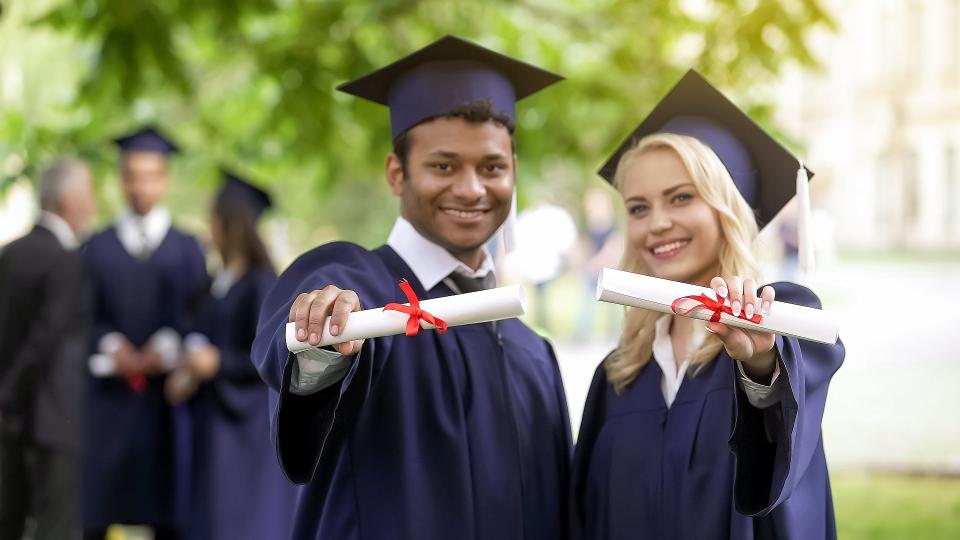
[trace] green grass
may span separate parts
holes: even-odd
[[[960,539],[960,479],[948,479],[860,473],[839,473],[831,476],[837,517],[839,538],[846,540],[895,540],[921,538],[925,540],[944,539]]]

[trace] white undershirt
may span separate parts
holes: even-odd
[[[166,236],[172,224],[170,213],[166,208],[158,206],[154,208],[144,216],[139,216],[128,210],[123,213],[117,220],[116,227],[118,237],[125,250],[133,257],[141,257],[145,254],[150,254],[160,245]]]

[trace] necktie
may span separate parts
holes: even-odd
[[[476,292],[496,287],[496,280],[493,272],[488,272],[485,276],[481,277],[471,278],[457,272],[453,272],[449,276],[462,294]],[[498,343],[502,344],[499,330],[499,326],[497,322],[486,323],[496,336]]]
[[[450,279],[454,282],[461,293],[470,293],[489,289],[496,287],[496,281],[493,272],[488,272],[485,276],[481,277],[471,278],[457,272],[454,272],[449,275]]]
[[[138,256],[139,260],[147,260],[151,254],[149,236],[148,238],[146,227],[143,223],[138,223],[137,228],[141,242],[140,249]]]

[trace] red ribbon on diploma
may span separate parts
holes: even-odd
[[[672,302],[671,307],[672,311],[678,315],[685,316],[695,311],[702,309],[710,310],[713,314],[710,319],[710,322],[719,322],[723,313],[733,316],[733,312],[731,307],[724,304],[723,300],[719,298],[713,299],[703,293],[699,295],[687,296],[676,299]],[[757,324],[762,321],[762,317],[756,312],[751,318],[746,317],[745,311],[741,310],[740,314],[735,317]],[[680,304],[685,300],[693,300],[700,303],[691,308],[686,310],[681,309]]]
[[[410,305],[405,305],[393,303],[388,304],[382,309],[385,311],[390,310],[404,313],[410,316],[407,322],[406,333],[407,336],[416,336],[420,329],[420,322],[421,320],[435,326],[438,332],[442,334],[446,332],[448,326],[446,322],[425,311],[421,310],[419,306],[419,301],[414,291],[407,280],[404,279],[399,283],[400,287],[406,296]]]
[[[147,385],[147,379],[145,375],[141,373],[129,375],[126,378],[127,383],[130,388],[137,393],[142,393],[146,391]]]

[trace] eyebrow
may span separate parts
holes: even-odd
[[[437,157],[455,160],[462,159],[462,156],[457,152],[442,150],[436,150],[428,154],[428,158],[437,158]],[[488,154],[481,157],[480,160],[482,162],[507,159],[507,155],[497,151],[496,153]]]
[[[429,153],[427,157],[440,157],[450,159],[460,159],[460,155],[456,152],[441,150],[436,150]]]
[[[694,185],[693,183],[687,182],[688,183],[679,184],[672,187],[668,188],[662,192],[662,196],[668,196],[681,188]],[[634,196],[625,200],[628,202],[634,200],[646,200],[646,198],[642,196]]]

